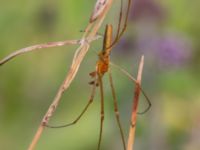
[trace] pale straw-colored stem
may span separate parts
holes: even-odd
[[[39,137],[40,138],[43,131],[45,127],[43,126],[39,126],[39,127],[36,134],[35,135],[30,145],[29,146],[28,150],[33,150],[38,141]]]
[[[68,40],[64,41],[52,42],[40,44],[30,46],[17,50],[4,58],[5,59],[0,60],[0,65],[3,65],[4,64],[15,57],[22,54],[33,51],[46,48],[57,47],[67,45],[72,45],[79,44],[79,41],[81,40]]]
[[[89,23],[87,27],[85,28],[87,29],[85,34],[83,36],[80,47],[76,50],[70,69],[64,81],[60,87],[53,101],[42,120],[38,129],[28,149],[29,150],[34,150],[35,147],[37,143],[40,138],[46,124],[48,124],[48,123],[50,119],[57,107],[60,101],[62,95],[64,91],[66,91],[70,85],[76,75],[81,63],[89,48],[89,43],[87,39],[89,39],[95,36],[97,36],[96,35],[98,31],[101,26],[104,19],[112,4],[112,0],[110,0],[109,4],[106,8],[104,12],[100,18],[93,23]],[[92,28],[91,30],[88,28]],[[95,25],[92,25],[93,24]]]
[[[131,123],[129,133],[127,148],[127,150],[133,150],[134,143],[135,139],[136,121],[137,116],[137,112],[139,100],[139,96],[141,91],[140,84],[141,86],[142,74],[144,63],[144,56],[142,56],[141,59],[139,66],[138,72],[137,81],[134,93],[133,104],[132,108]]]
[[[79,45],[81,44],[81,40],[64,40],[66,41],[61,41],[53,42],[45,43],[29,46],[15,51],[10,54],[1,60],[0,61],[0,66],[4,64],[14,58],[25,53],[26,53],[39,50],[47,48],[58,47],[60,47],[66,45]],[[88,43],[89,43],[100,38],[100,36],[98,35],[92,37],[87,39]]]

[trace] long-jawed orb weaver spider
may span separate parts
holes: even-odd
[[[114,109],[117,122],[119,128],[124,150],[126,150],[126,146],[125,139],[122,127],[120,120],[118,108],[117,99],[115,92],[112,76],[110,69],[110,55],[112,48],[110,45],[112,44],[112,35],[113,29],[112,25],[106,25],[106,26],[103,43],[103,47],[99,54],[98,55],[99,58],[96,64],[95,71],[91,72],[90,75],[93,79],[90,83],[93,87],[91,93],[88,103],[86,104],[84,108],[78,116],[71,122],[63,125],[55,126],[50,125],[46,124],[47,127],[52,128],[61,128],[70,126],[76,124],[87,110],[93,101],[95,95],[96,89],[96,87],[99,87],[100,92],[101,108],[100,130],[99,136],[98,147],[97,149],[99,150],[100,148],[102,136],[103,129],[104,115],[104,91],[102,79],[104,75],[104,74],[108,72],[109,76],[109,81],[112,93],[113,100],[114,104]],[[131,76],[128,72],[112,63],[115,67],[117,67],[135,83],[137,83],[135,78]],[[146,112],[150,108],[151,104],[148,98],[144,92],[143,91],[141,87],[140,87],[149,105],[143,112],[137,114],[142,114]]]
[[[35,50],[45,48],[59,46],[61,46],[69,44],[80,44],[80,47],[75,54],[71,68],[71,71],[67,76],[65,81],[68,81],[62,84],[51,106],[50,106],[48,111],[42,121],[40,126],[41,126],[45,127],[56,108],[61,97],[63,92],[66,91],[76,74],[81,62],[89,47],[88,43],[96,39],[96,34],[104,19],[104,18],[112,4],[112,0],[97,0],[94,11],[93,12],[90,18],[89,24],[86,29],[84,35],[81,40],[72,40],[42,44],[32,46],[22,49],[11,54],[0,61],[0,65],[2,65],[13,58],[21,54]],[[118,42],[125,31],[127,26],[129,12],[131,5],[132,0],[128,0],[127,9],[126,9],[124,22],[122,27],[123,7],[122,3],[123,4],[122,0],[121,1],[121,5],[120,9],[119,20],[117,29],[117,33],[115,38],[105,49],[104,47],[104,51],[106,51],[112,48]],[[30,145],[29,150],[32,150],[39,137],[43,129],[43,128],[37,131],[41,132],[40,133],[36,133],[35,139],[33,140],[33,144]],[[102,79],[102,77],[104,73],[100,75],[97,71],[96,73],[98,77],[99,84],[101,90],[100,76]],[[120,131],[121,131],[124,148],[125,150],[125,142],[121,128],[120,126]],[[102,132],[100,132],[99,144],[98,148],[100,148],[101,136]],[[106,64],[102,65],[99,60],[99,65],[101,64],[104,69]],[[94,27],[91,29],[92,25]],[[95,90],[95,85],[94,87],[94,92]],[[101,126],[101,131],[102,129],[102,125]],[[103,120],[102,122],[101,124],[103,124]],[[100,56],[103,57],[104,55]]]

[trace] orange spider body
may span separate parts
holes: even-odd
[[[109,68],[110,56],[111,49],[110,45],[112,44],[112,25],[106,25],[106,28],[104,38],[103,50],[99,53],[99,59],[97,63],[97,68],[96,73],[102,76],[103,75],[107,72]]]

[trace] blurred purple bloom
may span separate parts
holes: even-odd
[[[134,42],[135,41],[131,39],[133,38],[122,38],[117,46],[117,50],[121,53],[122,51],[123,54],[127,54],[126,55],[134,50],[133,48],[135,44]]]
[[[161,67],[171,67],[169,68],[178,67],[187,64],[191,57],[192,53],[192,49],[191,44],[189,39],[184,36],[176,33],[177,32],[171,31],[171,33],[167,33],[164,28],[160,28],[162,27],[160,23],[166,19],[166,12],[160,4],[154,0],[137,0],[133,3],[134,7],[132,10],[130,15],[130,19],[135,20],[134,27],[135,31],[134,32],[134,36],[127,38],[122,39],[119,45],[119,53],[129,55],[130,52],[136,52],[141,55],[144,54],[151,60],[153,64],[157,64]]]
[[[164,66],[175,67],[183,65],[187,63],[191,57],[192,52],[192,48],[189,39],[184,38],[184,36],[172,34],[168,34],[166,33],[161,36],[151,35],[145,35],[141,34],[140,37],[138,34],[137,44],[136,49],[140,50],[140,53],[145,53],[149,56],[153,57],[155,62],[155,63],[159,63],[160,66]]]
[[[161,64],[168,65],[173,65],[178,66],[183,65],[188,62],[189,59],[191,55],[191,45],[188,39],[184,38],[183,36],[179,36],[171,34],[167,35],[166,35],[162,38],[158,40],[157,45],[156,52],[158,57]]]
[[[134,0],[136,1],[132,3],[133,5],[130,15],[130,19],[134,20],[143,19],[151,19],[155,21],[155,20],[160,21],[164,20],[165,18],[165,12],[164,10],[158,2],[155,2],[155,0]]]

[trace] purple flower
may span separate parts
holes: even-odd
[[[168,65],[174,66],[178,66],[183,65],[188,62],[188,61],[191,56],[191,49],[192,51],[191,45],[188,39],[184,38],[183,36],[171,34],[168,34],[158,40],[157,44],[156,53],[160,63],[162,64],[160,65],[165,65],[170,66]]]
[[[138,33],[135,40],[135,45],[133,49],[137,49],[139,54],[145,54],[148,58],[152,58],[152,63],[159,64],[159,66],[164,67],[174,68],[175,67],[180,67],[187,64],[191,58],[192,52],[192,50],[191,41],[183,35],[174,33],[164,33],[161,35],[152,30],[150,30],[154,32],[149,32],[146,28],[145,32],[138,32]]]
[[[152,20],[156,21],[154,20],[161,21],[165,19],[165,12],[163,8],[158,3],[153,0],[134,0],[136,1],[132,3],[133,5],[132,10],[131,8],[130,19],[135,20],[148,18],[149,19],[154,19]]]

